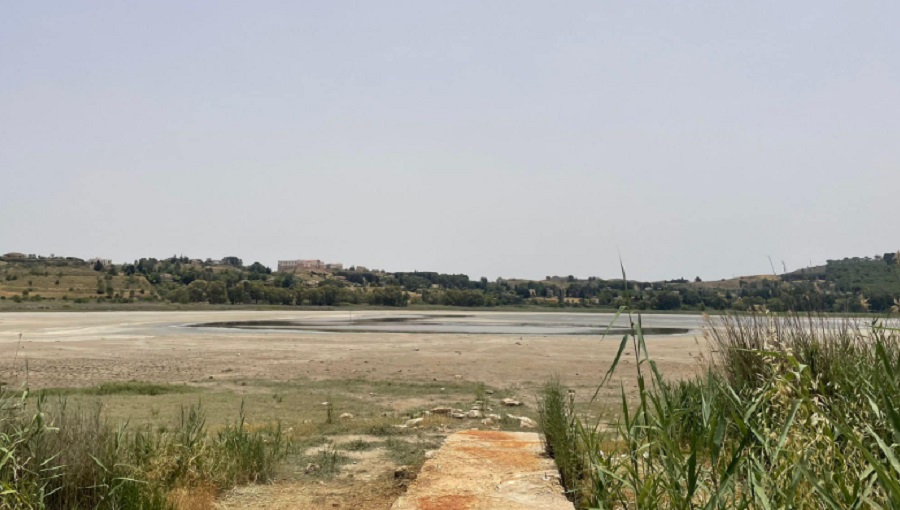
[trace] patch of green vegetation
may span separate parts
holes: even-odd
[[[366,441],[362,439],[355,439],[340,446],[347,451],[366,451],[376,447],[382,443],[378,442]]]
[[[415,466],[424,462],[425,451],[437,449],[440,445],[438,441],[418,437],[414,441],[395,438],[389,438],[385,440],[384,445],[388,456],[391,460],[399,465]]]
[[[131,395],[156,396],[170,394],[182,394],[202,391],[198,388],[185,385],[162,384],[131,381],[129,382],[108,382],[92,387],[70,388],[50,388],[39,390],[37,394],[46,396],[67,395],[87,395],[98,396]]]
[[[301,463],[306,465],[306,474],[310,476],[325,478],[329,478],[338,474],[342,466],[345,465],[351,461],[350,457],[343,453],[329,442],[311,455],[307,455],[302,458]]]
[[[326,394],[330,391],[360,395],[402,397],[408,398],[417,396],[446,394],[455,395],[460,394],[473,395],[483,383],[464,381],[404,381],[353,379],[338,379],[316,380],[304,378],[300,378],[288,381],[253,381],[254,384],[281,390],[297,389],[301,388],[305,391],[312,391],[321,392]]]

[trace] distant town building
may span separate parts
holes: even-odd
[[[101,265],[105,266],[109,266],[113,264],[112,263],[111,259],[97,258],[92,258],[87,261],[89,265],[95,265],[98,261]]]
[[[299,259],[297,260],[282,260],[278,261],[277,268],[277,272],[294,272],[298,270],[343,270],[343,263],[325,263],[324,261],[317,259]]]
[[[6,253],[3,257],[3,258],[13,260],[18,260],[25,259],[26,255],[22,253],[14,252],[9,252],[11,253]]]

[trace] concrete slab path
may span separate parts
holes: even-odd
[[[407,493],[396,501],[391,510],[574,510],[572,503],[567,500],[559,483],[557,470],[553,461],[544,455],[539,436],[535,433],[483,431],[472,430],[451,434],[434,456],[426,461],[418,477],[411,485]]]

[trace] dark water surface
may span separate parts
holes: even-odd
[[[248,330],[291,331],[346,333],[374,332],[385,333],[456,334],[570,335],[620,335],[628,331],[628,317],[616,317],[612,314],[511,313],[473,314],[418,314],[400,313],[388,315],[376,315],[348,312],[347,316],[314,318],[298,320],[247,320],[198,323],[189,326],[204,328],[230,328]],[[702,324],[702,317],[694,315],[677,316],[655,315],[642,317],[643,330],[646,335],[676,335],[698,330]]]

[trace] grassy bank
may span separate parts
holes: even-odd
[[[91,387],[45,388],[27,393],[18,388],[0,390],[0,509],[25,508],[63,508],[211,510],[216,502],[233,494],[232,487],[256,482],[299,482],[304,488],[325,482],[361,462],[378,475],[378,483],[392,494],[402,490],[402,482],[389,477],[397,465],[406,465],[413,474],[424,460],[425,451],[435,449],[447,428],[477,424],[437,415],[427,416],[423,411],[439,406],[466,408],[476,399],[487,403],[515,393],[467,381],[423,382],[352,380],[213,380],[189,384],[166,384],[135,381],[102,383]],[[424,417],[417,428],[397,427],[411,418]],[[500,426],[518,427],[518,423],[500,422]]]
[[[279,425],[248,427],[242,408],[234,421],[214,431],[207,427],[204,411],[198,406],[183,407],[174,427],[129,427],[127,422],[114,427],[101,416],[100,408],[70,408],[65,399],[29,399],[27,392],[0,392],[0,508],[7,509],[167,509],[175,506],[205,508],[217,491],[237,484],[267,481],[278,462],[286,454],[288,445]],[[142,392],[148,388],[125,388],[126,392],[135,391]],[[195,504],[184,499],[199,499]]]
[[[860,328],[857,322],[796,315],[747,315],[712,318],[705,329],[713,351],[706,374],[690,381],[667,381],[656,369],[643,338],[639,316],[634,319],[631,333],[621,338],[619,353],[604,384],[625,355],[635,359],[633,376],[639,387],[637,399],[621,398],[620,418],[611,424],[603,419],[589,421],[574,411],[575,402],[560,384],[551,381],[543,390],[540,420],[549,453],[555,457],[566,487],[579,508],[900,508],[900,464],[897,445],[900,435],[900,335],[884,327]]]

